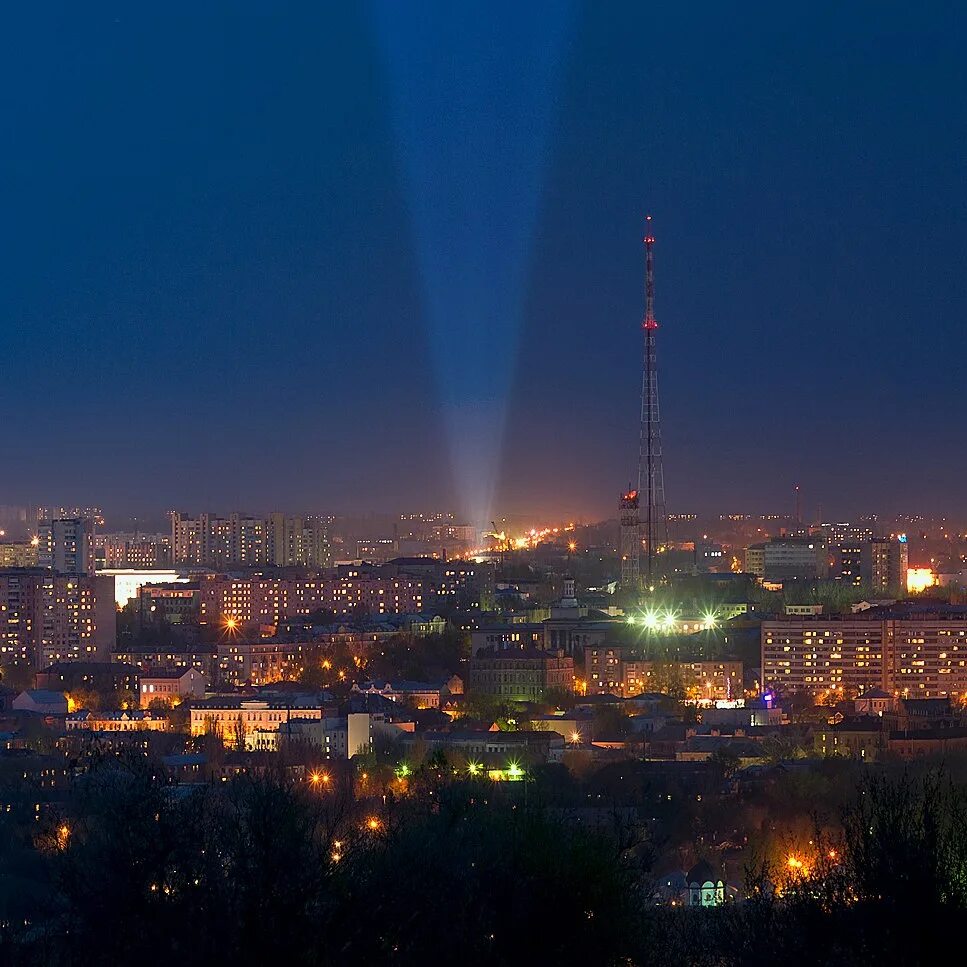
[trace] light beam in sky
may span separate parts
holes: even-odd
[[[422,278],[431,349],[461,509],[478,526],[489,524],[501,457],[509,391],[516,361],[526,281],[543,180],[547,145],[562,60],[574,13],[572,0],[530,3],[467,3],[436,0],[414,4],[373,0],[374,20],[387,66],[395,129]]]

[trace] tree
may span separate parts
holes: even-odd
[[[233,723],[232,728],[232,745],[234,750],[240,752],[244,752],[246,747],[245,742],[245,729],[241,713]]]
[[[139,697],[132,689],[118,689],[115,693],[115,702],[117,707],[128,710],[137,709],[139,706]]]
[[[593,738],[610,738],[626,735],[631,729],[631,723],[619,706],[611,705],[596,706],[593,712],[592,729]]]
[[[329,683],[333,672],[324,670],[321,665],[310,661],[303,668],[299,676],[298,681],[306,687],[315,691],[322,691]]]
[[[34,683],[34,671],[31,665],[25,663],[11,662],[0,667],[0,684],[6,687],[20,692],[32,688]]]
[[[168,709],[167,714],[169,725],[169,729],[173,732],[188,733],[190,726],[190,721],[191,717],[190,708],[183,704],[179,704]]]
[[[715,750],[709,757],[709,761],[723,780],[727,780],[732,778],[738,770],[740,765],[740,756],[733,750],[725,746],[722,746]]]
[[[70,706],[74,709],[78,710],[83,709],[93,712],[97,712],[101,710],[103,706],[101,694],[97,690],[80,687],[72,690],[68,696]]]

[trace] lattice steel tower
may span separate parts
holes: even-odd
[[[645,563],[643,578],[646,587],[653,587],[662,576],[659,558],[667,548],[668,536],[663,475],[656,348],[656,334],[658,327],[654,313],[654,237],[651,233],[651,215],[646,217],[645,252],[645,312],[642,326],[644,334],[644,365],[642,381],[640,437],[638,467],[638,492],[644,500],[641,509],[641,543],[644,551]]]

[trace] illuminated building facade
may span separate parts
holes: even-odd
[[[8,542],[0,543],[0,568],[30,568],[38,566],[39,552],[38,542],[34,541]]]
[[[584,653],[588,694],[613,694],[629,698],[647,692],[678,692],[693,701],[734,700],[743,696],[743,665],[741,661],[728,659],[687,661],[659,661],[643,658],[631,649],[619,645],[591,647]]]
[[[260,732],[278,733],[279,729],[288,723],[297,720],[319,721],[325,714],[321,699],[306,697],[289,700],[275,699],[250,699],[228,696],[217,696],[191,703],[190,728],[192,737],[210,734],[218,735],[227,745],[239,743]]]
[[[850,617],[824,617],[764,621],[761,630],[762,672],[764,686],[787,692],[807,691],[817,697],[847,697],[876,687],[901,697],[959,697],[967,694],[967,607],[958,605],[899,604],[893,607],[872,609]]]
[[[171,705],[176,705],[189,698],[203,698],[209,685],[209,680],[203,673],[194,668],[190,667],[173,671],[153,671],[141,674],[139,698],[141,707],[146,709],[154,700],[159,699]]]
[[[745,553],[745,563],[744,567],[745,571],[754,575],[759,578],[763,578],[765,571],[765,544],[762,542],[748,546]]]
[[[47,574],[43,582],[43,603],[39,659],[42,664],[64,661],[107,661],[116,639],[116,612],[113,577],[78,574]]]
[[[171,541],[169,535],[163,534],[150,535],[117,533],[100,535],[95,536],[95,549],[99,569],[120,569],[124,568],[149,569],[169,565],[171,561]]]
[[[865,517],[860,519],[858,523],[848,522],[825,522],[820,525],[820,530],[827,539],[831,547],[837,547],[845,545],[864,545],[873,540],[876,535],[875,530],[877,521],[875,517]]]
[[[863,582],[864,544],[855,542],[844,542],[836,547],[833,554],[834,560],[834,571],[831,576],[836,580],[841,581],[853,586],[860,586]]]
[[[217,667],[220,680],[230,684],[249,684],[259,686],[296,678],[317,647],[304,642],[285,642],[260,640],[255,642],[227,641],[219,644],[217,650]]]
[[[34,665],[39,652],[40,636],[43,623],[43,590],[48,571],[38,568],[11,568],[0,570],[0,663],[5,664],[13,662]]]
[[[325,609],[343,617],[363,612],[371,616],[409,614],[477,606],[484,590],[493,584],[493,568],[456,561],[422,559],[398,559],[386,565],[342,565],[333,573],[296,579],[267,577],[260,574],[245,578],[210,576],[199,581],[199,612],[202,623],[215,623],[229,619],[240,624],[278,625],[286,619],[309,615]]]

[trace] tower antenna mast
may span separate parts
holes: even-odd
[[[652,216],[647,215],[644,242],[645,250],[645,311],[642,326],[644,334],[644,362],[641,399],[641,420],[638,471],[638,492],[644,491],[645,505],[643,542],[646,556],[645,578],[648,589],[655,586],[657,567],[656,557],[667,548],[667,519],[665,504],[659,407],[656,341],[658,326],[654,311],[654,236],[651,229]]]

